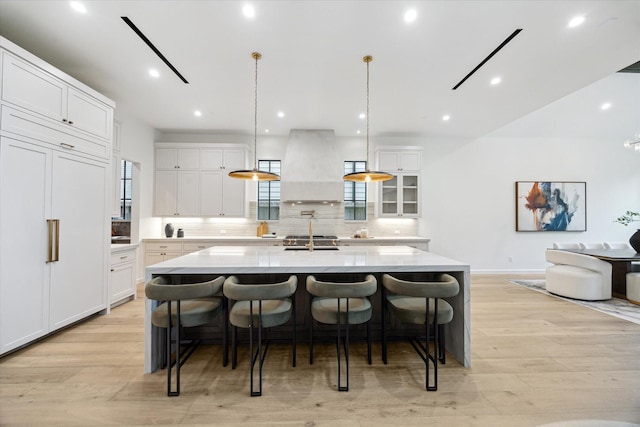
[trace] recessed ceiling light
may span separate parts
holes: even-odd
[[[196,110],[195,109],[194,114],[196,117],[200,117],[202,116],[202,112],[200,110]]]
[[[81,3],[77,1],[71,1],[70,4],[71,8],[80,13],[86,13],[87,11],[86,7]]]
[[[490,84],[492,85],[496,85],[500,83],[501,81],[501,77],[493,77],[495,78],[491,79]]]
[[[361,130],[357,130],[356,132],[357,134],[361,134]]]
[[[149,72],[149,74],[151,77],[158,78],[160,75],[159,71],[155,69],[150,69]]]
[[[366,117],[365,113],[360,113],[359,116],[360,119],[365,119]]]
[[[442,116],[442,120],[445,121],[446,121],[450,120],[450,115],[446,114]]]
[[[411,9],[407,11],[406,11],[404,15],[404,20],[406,23],[410,23],[415,21],[417,18],[417,12],[415,9]]]
[[[277,115],[279,118],[283,118],[285,116],[284,112],[281,111],[277,113]]]
[[[570,28],[574,28],[580,25],[585,21],[585,17],[583,16],[576,16],[569,21],[568,26]]]
[[[269,133],[269,129],[265,129],[265,133]]]
[[[245,5],[242,10],[243,13],[245,17],[249,18],[253,18],[255,15],[255,9],[250,5]]]
[[[612,105],[610,105],[612,104],[607,102],[607,103],[602,104],[601,107],[602,110],[606,110],[610,109]]]

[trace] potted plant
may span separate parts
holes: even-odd
[[[614,222],[617,222],[627,227],[631,222],[636,222],[640,221],[640,213],[631,211],[626,211],[625,214],[617,218]],[[640,229],[638,229],[631,237],[629,241],[630,244],[637,253],[640,253]]]

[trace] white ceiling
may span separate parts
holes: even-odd
[[[85,1],[88,12],[83,15],[72,10],[67,1],[0,1],[0,34],[118,102],[116,107],[160,130],[253,133],[254,63],[250,52],[259,51],[264,57],[259,63],[258,132],[285,136],[292,129],[334,129],[339,136],[356,135],[357,130],[365,131],[365,121],[357,117],[366,107],[366,67],[361,58],[366,54],[374,55],[370,70],[370,135],[421,135],[463,137],[479,137],[640,60],[640,1],[203,1]],[[127,15],[188,81],[185,85],[120,18]],[[456,90],[451,89],[517,28],[524,30]],[[403,21],[404,12],[411,7],[417,10],[417,20],[409,25]],[[572,29],[566,27],[570,19],[578,14],[586,17],[584,24]],[[252,3],[257,14],[250,20],[241,13],[245,3]],[[157,68],[161,74],[159,80],[148,77],[148,68]],[[502,84],[492,87],[488,81],[495,76],[502,76]],[[193,115],[195,108],[204,113],[199,119]],[[452,116],[448,123],[441,120],[444,113]],[[276,116],[278,110],[285,113],[284,119]]]

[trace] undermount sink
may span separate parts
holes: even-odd
[[[332,250],[336,251],[340,249],[339,248],[335,246],[314,246],[313,251],[323,251]],[[285,251],[309,251],[309,248],[302,246],[289,246],[284,248]]]

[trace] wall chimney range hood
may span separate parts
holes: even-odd
[[[291,129],[281,169],[281,201],[288,203],[339,203],[343,202],[344,186],[342,178],[344,173],[343,166],[334,130],[311,130]]]

